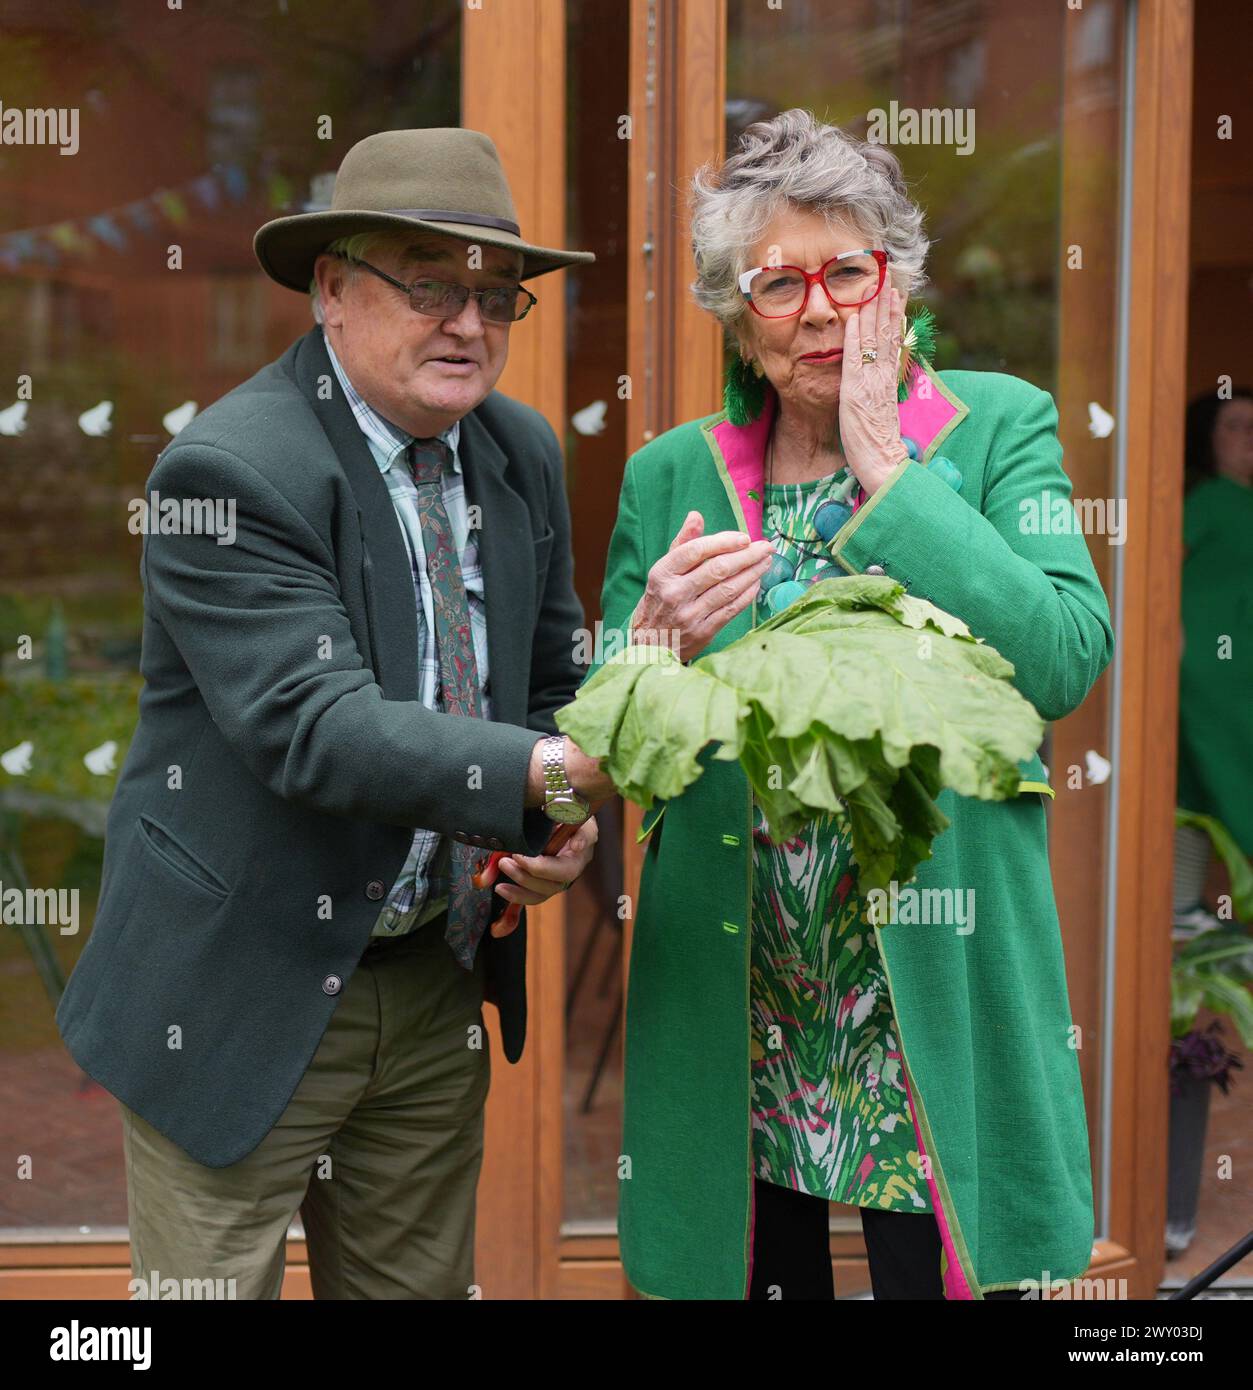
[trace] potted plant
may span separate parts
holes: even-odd
[[[1171,977],[1170,1113],[1166,1242],[1167,1258],[1182,1254],[1194,1236],[1211,1090],[1215,1084],[1226,1094],[1233,1079],[1232,1072],[1244,1064],[1225,1045],[1222,1019],[1231,1021],[1246,1047],[1253,1048],[1253,1002],[1248,989],[1253,980],[1253,941],[1241,925],[1205,931],[1175,946]],[[1252,873],[1248,862],[1223,826],[1209,817],[1177,810],[1175,823],[1195,825],[1208,833],[1231,879],[1232,916],[1242,922],[1249,920]],[[1216,1017],[1200,1027],[1198,1015],[1203,1008]]]

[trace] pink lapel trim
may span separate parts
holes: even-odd
[[[946,1299],[956,1301],[973,1300],[974,1296],[962,1269],[936,1180],[933,1174],[926,1179],[944,1254],[943,1269],[943,1286]],[[925,1161],[928,1156],[915,1108],[907,1072],[901,1067],[911,1120],[914,1128],[920,1158]],[[897,1058],[903,1056],[899,1052],[886,1054],[890,1057]]]
[[[765,407],[757,419],[744,426],[737,426],[724,418],[709,430],[717,444],[742,510],[750,540],[762,540],[762,494],[766,442],[777,411],[777,394],[767,387]],[[912,376],[909,396],[898,407],[902,437],[911,439],[917,447],[920,460],[924,460],[927,450],[942,432],[946,432],[964,409],[926,368],[917,363]],[[852,510],[854,514],[864,500],[864,494],[860,489]],[[923,391],[920,385],[926,379],[931,389]],[[748,495],[756,491],[756,499]]]
[[[958,408],[943,392],[939,383],[918,363],[911,379],[909,396],[898,407],[902,438],[911,438],[918,447],[919,459],[923,458],[932,441],[944,430],[958,413]],[[925,379],[929,384],[929,390],[921,392],[921,383]]]
[[[733,486],[738,497],[751,541],[763,539],[761,494],[764,480],[764,458],[767,438],[777,410],[777,394],[767,387],[765,408],[755,420],[744,426],[737,426],[724,418],[711,432],[720,450]],[[748,495],[751,490],[757,493],[756,500]]]

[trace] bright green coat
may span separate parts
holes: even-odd
[[[1031,1279],[1079,1277],[1089,1264],[1094,1227],[1088,1134],[1046,841],[1042,763],[1037,755],[1021,764],[1024,789],[1010,802],[986,802],[943,791],[938,804],[950,821],[911,887],[975,890],[976,930],[898,922],[875,927],[893,1004],[920,1154],[929,1155],[947,1297],[972,1298]],[[712,760],[712,744],[699,757],[705,771],[678,799],[647,812],[641,837],[648,836],[634,926],[627,1012],[624,1129],[619,1228],[624,1271],[639,1292],[667,1298],[745,1299],[750,1279],[753,1196],[750,1115],[750,1015],[751,791],[740,764]],[[1033,534],[1019,503],[1070,497],[1050,395],[1016,378],[996,373],[920,372],[901,411],[902,433],[917,442],[923,461],[901,463],[831,541],[831,552],[850,574],[875,565],[966,623],[1015,665],[1015,684],[1047,721],[1061,718],[1079,705],[1113,655],[1108,604],[1080,533]],[[759,539],[764,445],[775,402],[772,393],[758,422],[738,429],[721,414],[675,427],[628,459],[603,590],[604,645],[587,678],[617,649],[653,563],[664,554],[690,509],[702,512],[706,534],[738,528]],[[756,602],[723,628],[707,650],[726,647],[759,621]],[[924,466],[942,447],[964,476],[960,494]]]

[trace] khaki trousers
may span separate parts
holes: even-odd
[[[133,1275],[146,1280],[218,1280],[239,1299],[277,1299],[281,1293],[287,1228],[299,1209],[305,1229],[315,1299],[467,1299],[472,1287],[475,1196],[483,1149],[483,1111],[490,1081],[490,1058],[482,1019],[483,953],[471,974],[457,963],[443,938],[443,914],[408,936],[368,949],[346,987],[312,1061],[280,1119],[252,1153],[225,1169],[203,1166],[123,1104],[122,1109]]]

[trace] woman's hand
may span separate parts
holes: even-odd
[[[842,449],[850,467],[868,496],[873,494],[906,455],[900,432],[897,394],[899,353],[902,339],[903,301],[895,288],[890,286],[847,318],[844,332],[839,405],[839,426]],[[877,361],[862,362],[862,348],[877,350]]]
[[[631,642],[667,644],[685,663],[704,649],[721,628],[751,603],[773,555],[773,545],[767,540],[753,542],[743,533],[726,531],[703,536],[703,518],[699,512],[690,512],[665,554],[650,568],[644,593],[628,623]]]
[[[566,890],[572,882],[582,874],[591,860],[598,835],[597,820],[592,816],[577,828],[569,840],[553,855],[528,856],[513,853],[500,860],[498,868],[515,882],[508,884],[497,881],[496,890],[507,902],[530,905],[543,902],[557,893]]]

